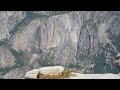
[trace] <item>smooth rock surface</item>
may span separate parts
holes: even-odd
[[[48,75],[57,75],[62,74],[63,70],[64,72],[64,67],[60,66],[55,66],[51,67],[41,67],[39,72],[41,73],[39,74]]]
[[[25,74],[25,78],[32,79],[37,79],[37,76],[40,70],[39,69],[35,69],[30,71],[29,71]]]
[[[116,74],[109,73],[107,74],[84,74],[76,73],[72,73],[76,75],[77,76],[72,76],[68,79],[120,79],[120,75]]]
[[[25,79],[37,79],[37,74],[26,74],[25,77]]]

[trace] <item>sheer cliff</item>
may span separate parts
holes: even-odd
[[[20,70],[23,74],[21,74],[17,77],[22,77],[24,75],[24,70],[29,71],[27,70],[43,66],[54,65],[63,65],[63,66],[76,69],[82,73],[118,73],[118,69],[115,67],[114,63],[117,53],[119,53],[120,51],[120,47],[119,49],[120,43],[120,24],[120,12],[118,11],[5,11],[1,11],[0,14],[0,60],[1,76],[11,77],[12,77],[12,73],[16,73],[17,71],[15,70]],[[7,55],[7,57],[4,56]],[[6,67],[7,64],[7,69]],[[10,76],[9,75],[10,72]]]

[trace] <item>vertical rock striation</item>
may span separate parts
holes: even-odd
[[[13,49],[17,52],[24,52],[24,57],[23,55],[22,60],[23,62],[27,62],[26,66],[31,68],[36,68],[41,66],[56,65],[62,65],[66,67],[75,68],[82,72],[83,73],[118,73],[118,69],[115,67],[114,63],[117,53],[120,52],[120,29],[120,12],[118,11],[29,11],[9,12],[5,11],[7,12],[0,12],[1,17],[0,18],[0,40],[4,40],[0,42],[0,46],[4,45],[3,41],[5,41],[7,37],[11,36],[10,37],[5,44],[8,47]]]

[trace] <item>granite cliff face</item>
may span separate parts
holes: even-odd
[[[62,65],[66,67],[74,68],[83,73],[118,73],[118,69],[115,67],[114,63],[117,53],[119,53],[120,51],[120,47],[119,49],[120,43],[120,24],[120,12],[118,11],[25,11],[13,11],[11,12],[8,11],[4,12],[0,12],[0,46],[2,49],[4,45],[5,50],[9,50],[7,52],[3,51],[0,51],[0,54],[2,59],[0,59],[0,68],[1,68],[6,65],[2,65],[2,61],[7,61],[12,62],[10,63],[12,64],[8,65],[8,70],[4,71],[4,67],[2,71],[4,73],[0,75],[5,75],[7,72],[7,76],[8,78],[8,73],[12,70],[17,68],[21,69],[21,67],[25,67],[26,69],[27,70],[40,67],[42,66],[55,65]],[[4,53],[8,54],[8,58],[4,58]],[[13,65],[13,68],[9,67]],[[14,59],[9,59],[9,58],[13,58]],[[7,66],[7,62],[5,63]]]

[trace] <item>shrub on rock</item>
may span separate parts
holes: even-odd
[[[38,77],[38,79],[64,79],[69,78],[72,74],[70,73],[74,71],[70,69],[63,69],[65,70],[61,73],[63,74],[53,75],[44,75],[39,72]]]

